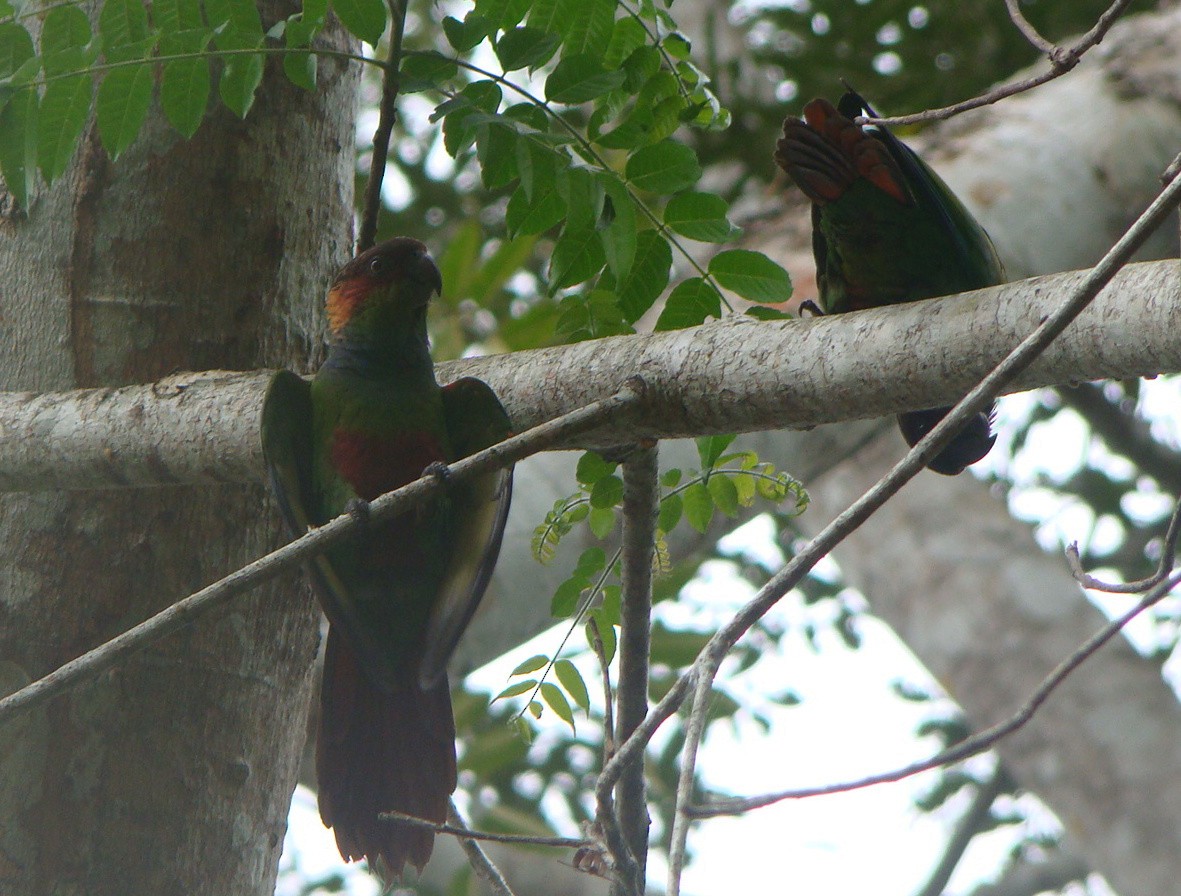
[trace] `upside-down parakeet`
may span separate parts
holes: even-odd
[[[969,291],[1004,282],[1003,270],[990,239],[945,183],[912,151],[882,126],[858,127],[852,119],[864,114],[876,115],[859,95],[849,90],[835,108],[825,99],[816,99],[804,106],[804,119],[786,118],[774,158],[812,202],[813,243],[820,303],[826,313],[839,313]],[[953,475],[986,456],[994,442],[990,411],[977,414],[927,466],[936,472]],[[951,410],[944,407],[903,413],[898,419],[902,435],[912,447]]]
[[[380,812],[394,810],[438,822],[444,821],[456,780],[455,732],[445,665],[483,594],[499,552],[510,501],[512,470],[502,470],[462,482],[444,482],[441,499],[382,523],[367,522],[361,536],[332,548],[309,563],[316,592],[329,621],[317,746],[318,799],[323,822],[334,829],[341,855],[349,861],[365,857],[386,876],[400,876],[406,863],[422,868],[433,847],[433,832],[377,818]],[[340,271],[328,292],[327,309],[332,339],[327,359],[310,384],[290,372],[279,372],[270,383],[263,412],[263,447],[283,517],[296,535],[418,478],[431,464],[452,462],[503,439],[510,432],[509,418],[489,386],[470,377],[441,388],[436,381],[428,345],[426,315],[430,297],[442,290],[441,275],[421,242],[397,237],[357,256]]]

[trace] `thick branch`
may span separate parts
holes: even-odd
[[[440,365],[441,380],[472,374],[486,380],[500,396],[519,431],[611,394],[628,375],[641,374],[651,387],[649,411],[638,424],[605,426],[559,447],[612,444],[656,438],[811,426],[953,403],[1038,325],[1087,275],[1073,272],[1028,280],[964,295],[851,314],[773,323],[738,317],[682,331],[608,339]],[[45,490],[261,479],[263,461],[256,427],[267,373],[211,373],[177,375],[154,385],[54,394],[0,393],[0,490]],[[1181,337],[1174,323],[1181,315],[1181,272],[1174,260],[1128,266],[1052,346],[1006,388],[1010,391],[1103,378],[1125,378],[1181,371]]]

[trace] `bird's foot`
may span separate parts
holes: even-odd
[[[450,479],[451,473],[450,467],[446,464],[440,461],[435,461],[428,465],[423,471],[422,476],[434,478],[440,485],[446,485]]]
[[[368,527],[371,518],[370,509],[370,502],[360,497],[354,497],[347,502],[345,509],[346,513],[358,522],[362,528]]]
[[[798,315],[801,319],[806,316],[813,317],[825,316],[825,313],[814,300],[806,300],[800,304],[798,311]]]

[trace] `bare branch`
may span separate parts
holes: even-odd
[[[496,896],[514,896],[513,892],[504,877],[479,844],[472,831],[459,835],[459,843],[476,875],[487,884]],[[456,829],[466,831],[467,826],[452,798],[449,802],[448,820]]]
[[[653,444],[639,446],[629,454],[624,464],[622,575],[623,585],[619,649],[618,724],[616,742],[625,741],[645,718],[648,708],[649,664],[652,599],[652,570],[659,496],[657,447]],[[613,896],[644,893],[650,821],[647,805],[645,781],[645,756],[642,751],[622,775],[616,789],[618,818],[627,859],[623,861],[616,855],[616,866],[633,874],[632,880],[616,880],[612,886]],[[605,827],[616,820],[599,820]]]
[[[929,758],[898,769],[848,782],[782,791],[753,797],[717,799],[705,805],[692,807],[687,811],[696,818],[736,814],[791,799],[847,792],[883,783],[899,781],[916,774],[966,759],[990,749],[1000,740],[1018,730],[1032,718],[1050,695],[1072,672],[1123,629],[1136,616],[1159,601],[1181,582],[1181,572],[1156,586],[1134,607],[1099,630],[1054,669],[1021,707],[1007,719]]]
[[[958,821],[950,839],[945,848],[938,864],[916,896],[943,896],[946,887],[955,869],[959,864],[968,846],[976,835],[987,829],[992,807],[998,796],[1012,789],[1015,784],[999,762],[989,780],[977,785],[969,808]]]
[[[975,97],[944,107],[907,115],[876,119],[860,117],[856,120],[860,124],[870,123],[895,126],[946,120],[969,110],[993,104],[1003,99],[1032,89],[1057,78],[1074,68],[1085,53],[1099,43],[1130,4],[1132,0],[1117,0],[1100,16],[1095,25],[1070,47],[1064,47],[1053,44],[1041,36],[1018,10],[1016,0],[1005,0],[1011,18],[1023,35],[1038,49],[1048,55],[1051,67],[1043,73],[1022,80],[1001,85]]]
[[[746,631],[806,575],[817,562],[867,519],[923,467],[970,416],[987,406],[1003,387],[1036,358],[1099,293],[1181,199],[1181,178],[1175,178],[1082,281],[1072,295],[983,379],[947,415],[879,481],[812,539],[760,589],[753,599],[710,639],[691,667],[679,679],[657,708],[672,713],[693,686],[700,693],[710,684],[723,657]],[[633,742],[655,727],[644,724],[620,748],[620,754],[643,747]],[[709,809],[694,809],[694,816],[731,813]],[[927,762],[905,769],[907,775],[934,766]],[[619,774],[609,763],[598,783],[600,792],[609,771]],[[835,790],[820,788],[815,792],[836,792],[845,788],[838,785]],[[1112,636],[1114,631],[1104,636],[1095,648]],[[790,797],[776,794],[772,802]],[[878,783],[879,777],[858,784]],[[879,780],[896,780],[891,776],[882,776]],[[664,707],[673,698],[675,707]],[[984,746],[965,755],[972,755]],[[937,765],[951,760],[944,758]]]
[[[1032,46],[1044,54],[1049,55],[1055,51],[1056,45],[1042,36],[1026,18],[1021,11],[1019,5],[1019,0],[1005,0],[1007,10],[1012,22]]]
[[[654,439],[812,426],[954,403],[1089,276],[1083,271],[1021,281],[959,296],[807,320],[757,322],[743,315],[685,330],[605,339],[439,365],[440,382],[475,375],[494,388],[519,432],[612,394],[626,372],[641,372],[652,393],[644,416],[635,422],[613,421],[554,447],[591,447]],[[155,384],[59,393],[0,393],[0,492],[254,481],[266,478],[257,426],[269,372],[179,374]],[[1129,265],[1053,347],[1005,388],[1010,391],[1102,378],[1129,378],[1181,371],[1181,272],[1174,260]]]
[[[1153,587],[1165,579],[1174,567],[1179,533],[1181,529],[1181,498],[1178,498],[1165,535],[1161,558],[1157,569],[1152,576],[1130,583],[1108,583],[1091,576],[1083,569],[1077,543],[1073,541],[1066,549],[1066,559],[1072,574],[1082,587],[1110,593],[1141,593]]]
[[[126,655],[185,626],[208,611],[351,536],[362,524],[356,514],[346,513],[184,599],[103,644],[0,700],[0,724],[16,713],[57,696],[72,685],[112,667]],[[507,465],[551,446],[577,429],[591,427],[606,417],[620,415],[641,405],[644,391],[641,379],[633,377],[616,395],[556,419],[461,460],[450,468],[450,478],[457,481]],[[371,502],[369,517],[377,523],[429,500],[441,486],[438,476],[428,475]]]
[[[400,69],[402,54],[402,44],[407,4],[406,0],[389,0],[391,19],[391,32],[387,57],[383,67],[382,97],[379,106],[379,120],[373,137],[369,173],[366,185],[357,246],[358,253],[370,248],[374,242],[381,205],[381,190],[388,158],[390,137],[396,118],[396,103],[400,86]]]
[[[541,836],[508,834],[479,831],[468,828],[453,806],[449,816],[450,824],[442,824],[397,811],[391,810],[380,813],[381,818],[397,822],[409,826],[429,829],[438,834],[443,834],[476,841],[523,845],[578,849],[594,845],[593,841],[583,838],[547,837]]]

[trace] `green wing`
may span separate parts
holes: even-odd
[[[426,641],[420,667],[420,683],[423,688],[429,688],[440,679],[459,639],[475,612],[491,577],[500,550],[511,499],[513,473],[511,468],[498,470],[449,487],[449,496],[454,516],[454,549],[429,620]],[[443,388],[442,393],[445,419],[454,456],[451,460],[458,460],[501,441],[512,433],[510,420],[493,391],[483,381],[465,377]]]
[[[966,291],[1004,282],[1003,268],[990,237],[942,179],[912,150],[885,128],[870,126],[865,130],[881,141],[899,168],[921,214],[929,218],[946,243],[948,257],[946,267],[959,273],[960,284],[946,284],[946,292]],[[851,120],[863,114],[878,117],[872,107],[856,91],[848,90],[837,103],[838,112]]]
[[[311,492],[312,412],[310,385],[291,371],[278,371],[270,381],[264,401],[261,427],[262,445],[272,487],[285,521],[294,537],[303,536],[314,523],[306,503]]]
[[[264,400],[261,429],[263,450],[273,491],[291,535],[297,538],[327,521],[324,510],[317,506],[314,496],[312,467],[313,447],[313,409],[310,384],[291,371],[279,371],[271,380]],[[310,572],[327,614],[338,624],[344,622],[359,623],[351,612],[351,604],[345,597],[348,591],[326,556],[321,554],[309,561]]]

